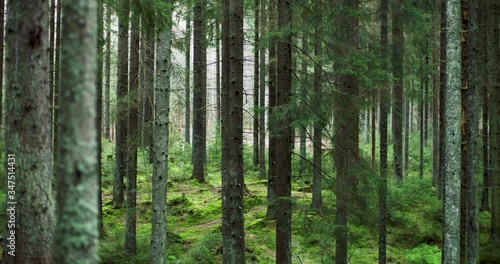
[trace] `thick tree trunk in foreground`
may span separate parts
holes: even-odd
[[[333,156],[337,179],[335,188],[336,198],[336,210],[335,225],[337,225],[335,233],[336,239],[336,264],[342,264],[347,263],[348,239],[347,240],[348,220],[348,205],[350,197],[354,194],[358,180],[355,174],[356,168],[356,164],[359,158],[359,122],[358,118],[359,114],[359,109],[356,102],[359,91],[358,86],[358,80],[356,75],[342,73],[337,75],[338,88],[340,92],[336,97],[334,113],[334,145]],[[339,69],[349,68],[348,59],[355,54],[359,43],[358,20],[344,13],[337,16],[335,20],[337,25],[346,25],[339,30],[339,38],[344,40],[340,42],[335,54],[339,61],[335,67]],[[358,1],[354,0],[345,0],[341,3],[352,12],[358,10]]]
[[[291,117],[281,114],[277,122],[277,128],[279,131],[276,141],[276,239],[276,263],[291,263],[291,203],[290,199],[291,195],[291,155],[293,143],[292,138]],[[292,87],[291,83],[292,79],[292,73],[291,69],[292,65],[291,34],[290,33],[278,42],[278,62],[277,60],[278,71],[277,106],[282,108],[287,107],[290,102]],[[289,30],[285,32],[291,32],[291,4],[291,0],[278,0],[278,27],[280,31]]]
[[[225,80],[231,80],[225,83],[227,86],[223,97],[224,105],[228,106],[225,114],[229,118],[223,127],[225,137],[222,139],[225,140],[223,149],[224,156],[230,160],[223,165],[225,172],[222,182],[222,211],[224,220],[222,225],[223,241],[223,263],[245,263],[245,240],[244,227],[243,194],[244,179],[243,174],[243,42],[244,38],[243,29],[243,0],[231,0],[229,4],[229,8],[225,9],[227,16],[229,27],[229,45],[224,47],[229,49],[228,65],[229,69],[225,72]]]
[[[49,64],[47,48],[48,32],[48,1],[30,0],[32,1],[8,1],[6,32],[6,113],[5,150],[7,169],[7,175],[5,181],[7,194],[6,201],[6,216],[4,230],[4,245],[15,242],[15,251],[7,246],[4,246],[4,263],[52,263],[52,245],[55,221],[54,216],[54,204],[52,196],[52,172],[50,103],[49,98],[50,91],[48,69]],[[15,227],[6,225],[15,215]],[[15,240],[9,239],[11,232],[15,232]],[[95,111],[92,106],[90,111]]]
[[[120,14],[118,24],[118,47],[117,94],[116,132],[115,149],[115,172],[113,186],[113,208],[122,208],[125,200],[124,196],[125,190],[124,178],[127,171],[127,156],[126,158],[127,148],[126,149],[128,113],[127,108],[128,82],[128,62],[129,36],[128,32],[129,28],[129,0],[125,0],[121,2]]]
[[[156,45],[157,60],[156,75],[155,97],[154,112],[155,116],[154,123],[153,151],[154,157],[153,167],[152,192],[152,220],[151,249],[150,256],[152,264],[161,264],[165,262],[166,230],[166,209],[168,167],[168,159],[169,149],[168,145],[169,137],[169,118],[170,106],[169,102],[170,96],[171,52],[172,24],[168,23],[164,23],[159,33]],[[169,9],[163,11],[166,16],[161,19],[171,19],[171,10]]]
[[[63,19],[61,66],[61,96],[61,102],[60,125],[61,142],[59,146],[60,156],[58,164],[61,174],[58,178],[58,202],[56,235],[54,263],[98,263],[98,239],[99,231],[98,227],[97,174],[97,165],[98,149],[96,139],[96,84],[97,11],[97,1],[93,0],[89,1],[65,0],[63,10],[64,14]]]
[[[126,211],[125,228],[125,249],[128,254],[136,255],[136,222],[137,216],[136,211],[137,167],[138,130],[138,96],[139,74],[139,54],[140,34],[139,30],[140,26],[140,21],[139,4],[138,0],[132,0],[132,8],[133,12],[131,18],[130,59],[129,85],[128,102],[128,134],[126,142],[127,149],[126,153],[127,159]]]
[[[204,19],[206,7],[206,0],[196,0],[194,8],[194,29],[193,33],[194,43],[193,41],[194,49],[193,80],[193,142],[192,153],[193,169],[192,178],[196,179],[199,182],[205,182],[206,145],[206,92],[207,94],[206,85],[206,54],[206,19]]]
[[[444,212],[443,227],[443,263],[460,263],[460,161],[461,135],[460,131],[461,127],[460,121],[461,117],[461,100],[460,96],[461,82],[460,78],[461,74],[461,63],[460,34],[461,30],[460,7],[460,0],[446,0],[446,22],[447,26],[446,63],[446,74],[447,76],[445,94],[446,100],[444,107],[446,116],[444,133],[446,134],[446,139],[445,144],[446,148],[444,160],[445,170]]]

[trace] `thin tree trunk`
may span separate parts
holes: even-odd
[[[461,86],[460,80],[461,72],[461,65],[460,34],[461,30],[460,7],[460,0],[446,0],[446,7],[447,40],[446,49],[446,72],[447,76],[445,93],[446,101],[444,105],[446,117],[445,122],[445,129],[446,139],[445,144],[446,148],[445,155],[445,175],[444,208],[443,231],[443,263],[460,263],[460,164],[460,153],[461,143],[460,132],[461,126],[460,122],[461,114],[460,92]]]
[[[438,37],[439,21],[437,16],[433,14],[432,21],[432,94],[433,92],[432,101],[432,135],[433,139],[432,148],[432,182],[433,186],[439,186],[439,91],[438,78],[439,52]]]
[[[300,140],[299,151],[300,155],[299,166],[299,176],[304,179],[307,162],[307,154],[306,145],[307,131],[306,124],[300,124],[299,132],[300,134]],[[309,84],[308,79],[309,78],[308,73],[308,66],[307,59],[302,59],[301,72],[302,70],[302,82]],[[309,54],[309,50],[308,45],[309,47],[308,38],[305,32],[302,37],[302,51],[307,57]],[[307,98],[306,87],[301,87],[300,94],[300,104],[302,107],[306,107]]]
[[[58,0],[56,11],[57,12],[56,17],[57,25],[56,23],[55,37],[56,39],[54,69],[54,84],[53,93],[54,99],[53,118],[54,122],[53,131],[53,152],[54,174],[57,178],[58,172],[58,168],[56,162],[57,162],[59,153],[56,151],[59,147],[59,121],[59,115],[60,111],[59,109],[60,99],[59,101],[60,93],[60,73],[61,69],[60,65],[61,45],[61,28],[62,6],[65,0]],[[57,184],[57,181],[54,182]]]
[[[482,165],[483,169],[482,173],[483,179],[483,183],[481,199],[481,210],[489,211],[489,197],[490,199],[489,190],[489,148],[488,150],[489,142],[489,101],[488,90],[489,76],[487,68],[488,62],[488,58],[487,43],[488,39],[487,34],[487,16],[488,14],[486,1],[479,1],[479,15],[478,13],[479,23],[478,27],[479,31],[478,49],[479,53],[478,58],[480,80],[483,80],[477,83],[481,86],[482,110]]]
[[[258,115],[259,107],[259,76],[259,50],[258,46],[260,41],[259,39],[260,35],[259,29],[259,0],[254,0],[254,66],[254,73],[253,78],[254,83],[253,96],[254,103],[253,101],[253,141],[252,145],[253,149],[253,163],[254,169],[257,169],[259,165],[259,113]]]
[[[378,260],[379,264],[385,264],[387,259],[386,255],[387,237],[387,212],[388,214],[387,195],[388,190],[387,183],[387,177],[388,171],[387,156],[388,146],[387,142],[388,126],[389,91],[388,87],[385,85],[389,82],[385,81],[379,91],[380,113],[380,120],[379,124],[380,136],[380,178],[381,178],[378,192],[379,194],[379,255]],[[381,0],[381,12],[380,16],[381,20],[381,56],[386,70],[387,70],[388,54],[388,0]]]
[[[377,104],[376,91],[372,91],[372,96],[371,117],[371,168],[375,170],[375,162],[376,142],[376,124]]]
[[[101,163],[102,143],[101,145],[102,137],[102,125],[103,115],[102,106],[103,98],[102,94],[103,90],[103,62],[104,30],[103,21],[104,9],[103,0],[98,0],[97,17],[97,66],[96,87],[97,97],[96,112],[97,154],[97,165],[98,187],[98,206],[99,228],[99,233],[101,237],[103,235],[104,229],[102,214],[102,168]]]
[[[392,15],[393,29],[393,51],[392,60],[394,80],[393,91],[393,114],[392,112],[393,120],[392,119],[393,125],[392,129],[394,137],[393,153],[394,157],[394,176],[397,183],[401,183],[403,177],[402,158],[403,142],[402,138],[403,126],[403,73],[404,43],[403,22],[402,3],[398,2],[393,2],[393,11]]]
[[[190,85],[191,77],[191,15],[192,9],[191,11],[191,6],[188,1],[187,5],[186,18],[185,47],[185,112],[184,137],[187,144],[191,144],[191,94],[190,96],[191,90]]]
[[[163,10],[164,17],[157,17],[158,25],[164,27],[159,29],[159,34],[157,39],[156,50],[157,55],[156,62],[156,73],[157,79],[154,91],[154,95],[156,99],[154,103],[154,124],[153,151],[154,157],[152,187],[152,217],[151,250],[150,254],[151,264],[163,264],[165,261],[165,248],[167,241],[166,233],[167,195],[168,161],[169,149],[168,145],[169,137],[169,120],[170,105],[169,101],[170,97],[171,53],[172,25],[168,22],[162,24],[160,21],[171,19],[172,11],[169,7]]]
[[[318,209],[322,207],[322,135],[324,124],[323,117],[320,110],[322,103],[322,74],[321,64],[314,64],[314,104],[316,117],[313,124],[314,128],[313,137],[313,190],[311,207]],[[316,27],[314,34],[314,53],[317,59],[322,57],[323,51],[322,38],[323,40],[322,32],[320,27]],[[316,23],[323,23],[322,6],[322,0],[315,1]]]
[[[49,94],[51,122],[51,136],[53,136],[53,132],[55,120],[53,115],[55,106],[54,103],[54,88],[55,82],[54,78],[55,70],[55,63],[54,59],[55,51],[55,35],[56,37],[55,29],[56,17],[57,13],[56,4],[56,0],[50,0],[50,22],[49,49],[49,78],[50,94]],[[1,56],[0,61],[1,68],[0,69],[0,88],[0,114],[2,109],[3,73],[3,50],[4,36],[3,38],[4,30],[3,28],[4,24],[4,1],[0,0],[0,16],[1,30],[0,34],[2,34],[0,40],[1,40],[0,47],[1,50],[0,55]],[[52,145],[52,153],[56,152],[55,151]],[[2,124],[1,120],[2,116],[0,115],[0,124]],[[54,143],[52,140],[52,144]]]
[[[424,51],[426,55],[425,57],[424,74],[423,78],[424,85],[423,106],[423,112],[424,110],[423,117],[423,123],[424,129],[423,127],[424,135],[423,141],[424,143],[424,147],[427,146],[428,136],[429,105],[428,101],[429,93],[429,87],[428,83],[429,79],[428,77],[429,67],[428,48],[427,44],[425,45],[425,49]]]
[[[424,76],[425,72],[425,66],[422,66],[423,72],[422,70],[421,75],[422,73],[421,80],[419,109],[419,127],[420,131],[419,160],[419,177],[421,180],[423,179],[424,161],[425,129],[425,119],[424,114],[425,116],[425,105],[424,98],[425,94],[424,91],[424,80],[422,79],[427,78]],[[408,148],[408,140],[407,143],[406,148]],[[405,163],[409,162],[406,159]]]
[[[48,7],[48,1],[32,0],[34,1],[8,1],[6,32],[6,112],[5,153],[6,165],[5,189],[8,195],[5,202],[6,216],[10,219],[15,218],[15,227],[5,221],[4,230],[4,263],[52,263],[52,246],[55,222],[54,213],[54,202],[52,196],[52,181],[51,140],[50,135],[51,121],[49,96],[50,92],[49,77],[47,73],[48,61]],[[9,247],[14,242],[15,248]]]
[[[441,0],[441,19],[440,50],[440,80],[439,103],[439,169],[439,183],[438,198],[443,200],[444,196],[445,184],[445,179],[444,175],[445,171],[445,157],[446,143],[445,122],[446,118],[445,113],[446,108],[445,107],[446,100],[445,96],[446,80],[446,46],[447,38],[446,33],[447,29],[446,27],[447,23],[446,18],[446,0]]]
[[[269,142],[268,157],[269,166],[267,190],[267,204],[266,219],[276,219],[276,192],[275,188],[276,166],[276,138],[277,134],[276,130],[277,128],[275,123],[276,121],[275,113],[277,88],[276,87],[276,56],[277,52],[276,47],[276,41],[274,37],[271,37],[269,47],[269,105],[268,116]],[[269,0],[269,30],[272,35],[276,29],[276,0]]]
[[[404,98],[405,105],[404,132],[404,164],[403,166],[405,175],[407,176],[408,172],[409,160],[409,139],[410,125],[412,122],[412,118],[410,114],[411,108],[410,99],[408,98]],[[411,81],[411,85],[413,85],[413,81]]]
[[[127,154],[127,165],[126,208],[125,231],[125,251],[130,254],[136,255],[136,222],[137,216],[136,212],[137,182],[137,158],[138,136],[138,96],[139,72],[140,22],[139,4],[138,0],[132,0],[131,32],[130,45],[130,62],[128,104],[128,123]]]
[[[193,169],[192,178],[196,179],[199,182],[205,182],[206,145],[206,101],[207,97],[206,76],[207,71],[206,60],[206,19],[204,19],[206,7],[206,0],[196,0],[194,7],[194,26],[193,30],[194,46],[193,83],[193,142],[192,153]]]
[[[265,45],[260,45],[260,49],[259,53],[260,59],[259,58],[260,66],[260,80],[259,103],[260,107],[259,114],[259,123],[260,127],[259,131],[260,135],[259,144],[260,142],[259,163],[259,179],[266,179],[266,151],[265,153],[266,145],[266,135],[265,112],[265,96],[266,68],[266,58],[265,53],[266,49]],[[266,18],[267,20],[265,4],[267,0],[261,0],[260,6],[261,10],[260,23],[260,34],[263,36],[266,29]]]
[[[93,0],[87,1],[65,0],[63,10],[64,14],[62,18],[63,30],[61,34],[63,39],[63,45],[61,57],[61,84],[61,97],[60,128],[60,138],[58,167],[61,173],[58,178],[57,211],[57,226],[55,232],[56,236],[54,250],[54,263],[98,263],[98,239],[99,235],[98,220],[98,184],[97,173],[98,145],[96,131],[96,90],[97,26],[97,1]],[[42,245],[42,241],[37,240],[38,246]]]
[[[125,189],[124,178],[127,172],[127,149],[126,144],[127,137],[128,111],[127,106],[128,84],[128,65],[129,33],[129,9],[130,5],[129,0],[125,0],[121,2],[120,14],[118,24],[118,55],[117,98],[117,102],[115,151],[116,159],[115,172],[113,186],[113,208],[122,208],[125,200],[124,195]]]
[[[104,127],[103,135],[106,139],[111,140],[110,134],[111,126],[110,110],[111,106],[110,94],[111,86],[110,82],[111,80],[111,24],[111,18],[112,10],[109,3],[106,8],[106,37],[105,44],[106,42],[105,61],[105,81],[104,104],[104,114],[103,112],[104,123],[103,127]]]

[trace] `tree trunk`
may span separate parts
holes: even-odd
[[[129,7],[130,5],[129,0],[123,0],[121,4],[118,26],[118,62],[117,95],[116,134],[115,153],[116,157],[115,172],[113,186],[113,208],[122,208],[125,200],[124,195],[125,189],[124,178],[127,172],[127,156],[126,158],[127,149],[126,145],[127,135],[128,111],[127,106],[128,84],[128,65],[129,33]]]
[[[265,112],[265,100],[266,64],[266,58],[265,54],[266,49],[265,45],[260,45],[260,49],[259,53],[260,78],[259,105],[260,103],[259,120],[260,129],[259,131],[260,137],[259,141],[260,145],[259,160],[259,179],[266,179],[266,150],[266,135]],[[266,29],[266,7],[265,9],[266,0],[261,0],[260,6],[261,10],[260,23],[260,34],[263,36]]]
[[[276,263],[291,263],[291,250],[292,246],[291,241],[291,183],[291,155],[293,143],[292,139],[291,116],[280,114],[277,123],[279,136],[276,139],[276,240]],[[290,102],[292,87],[291,83],[292,75],[291,69],[292,65],[291,38],[291,1],[283,0],[278,0],[278,30],[288,32],[284,37],[278,41],[278,59],[277,63],[278,69],[278,84],[276,100],[276,106],[281,108],[287,107]]]
[[[193,41],[194,49],[193,80],[193,142],[192,153],[193,169],[192,178],[196,179],[199,182],[205,182],[206,145],[206,92],[207,94],[206,85],[206,20],[205,18],[206,0],[196,0],[194,8],[194,28],[193,32],[194,43]]]
[[[403,126],[403,69],[404,47],[403,18],[402,3],[393,0],[393,11],[392,15],[393,29],[393,49],[392,60],[394,81],[393,90],[393,108],[392,119],[393,125],[392,129],[394,137],[393,153],[394,157],[394,176],[397,183],[401,183],[403,178],[402,161],[403,142],[402,138]]]
[[[375,170],[375,165],[376,139],[376,124],[377,104],[376,91],[372,91],[372,95],[371,116],[371,168]]]
[[[443,194],[445,189],[445,179],[444,175],[445,171],[445,151],[446,146],[445,142],[446,138],[445,127],[445,122],[446,118],[445,111],[446,110],[445,106],[446,100],[445,96],[446,82],[446,46],[447,38],[446,34],[447,30],[446,11],[446,0],[441,0],[441,15],[440,54],[440,80],[439,103],[439,169],[439,173],[440,177],[439,182],[438,199],[443,199],[444,198]]]
[[[387,228],[387,212],[388,214],[387,195],[388,190],[387,181],[388,168],[387,159],[388,143],[387,145],[388,123],[389,95],[389,90],[387,86],[388,81],[385,81],[379,91],[380,113],[380,120],[379,124],[380,136],[380,183],[378,192],[379,194],[379,255],[378,262],[381,264],[386,264]],[[380,16],[381,22],[381,56],[385,70],[387,70],[388,54],[388,0],[381,0],[381,12]]]
[[[466,168],[461,174],[466,176],[466,229],[467,238],[466,243],[466,260],[462,263],[479,263],[479,259],[478,214],[478,183],[476,176],[478,169],[478,152],[480,144],[478,131],[479,121],[479,93],[477,59],[478,41],[478,0],[472,0],[468,1],[462,0],[462,35],[465,39],[462,43],[462,114],[462,125],[466,127],[462,131],[462,157],[465,157],[465,164],[461,166]],[[461,214],[465,214],[463,210]]]
[[[425,105],[424,98],[425,94],[424,92],[424,88],[425,68],[426,67],[422,66],[423,72],[422,70],[421,83],[419,109],[419,127],[420,131],[419,160],[419,177],[422,181],[423,178],[424,162],[424,156],[425,126]],[[407,144],[406,148],[408,148],[408,142],[407,140]],[[409,161],[405,161],[406,164]]]
[[[165,262],[166,230],[166,211],[168,167],[168,159],[169,149],[168,145],[169,137],[169,118],[170,106],[169,102],[170,96],[171,54],[172,25],[168,22],[162,24],[158,22],[158,26],[163,26],[159,31],[156,48],[157,57],[156,60],[156,73],[157,79],[154,94],[156,99],[154,103],[154,124],[153,151],[154,157],[152,186],[153,184],[152,197],[152,218],[151,249],[150,256],[152,264],[161,264]],[[166,8],[162,11],[166,16],[156,21],[170,20],[172,12],[170,8]]]
[[[487,39],[487,17],[488,13],[487,8],[487,4],[483,1],[479,1],[479,14],[478,12],[479,24],[478,26],[479,34],[478,46],[479,45],[478,63],[481,67],[479,68],[480,80],[483,80],[477,83],[481,86],[482,110],[482,164],[483,170],[482,174],[483,178],[483,183],[481,199],[481,210],[489,211],[489,197],[490,199],[489,185],[490,181],[489,176],[489,148],[488,150],[489,142],[489,101],[488,90],[489,76],[487,68],[488,62]]]
[[[190,96],[191,90],[190,85],[191,77],[191,10],[191,6],[189,1],[186,8],[187,10],[186,20],[185,45],[185,112],[184,137],[187,144],[191,144],[191,94]]]
[[[51,121],[51,137],[54,133],[53,129],[55,121],[53,115],[55,106],[54,103],[54,88],[55,82],[54,78],[55,70],[55,63],[54,59],[55,51],[55,39],[56,33],[55,33],[57,9],[56,8],[56,0],[50,0],[50,22],[49,49],[49,82],[50,92],[49,96]],[[2,100],[3,86],[3,51],[4,35],[4,1],[0,0],[0,26],[2,27],[0,31],[1,37],[0,50],[1,48],[0,57],[1,55],[0,62],[1,67],[0,70],[0,114],[2,110],[2,106],[3,98]],[[2,124],[2,115],[0,115],[0,124]],[[52,152],[55,152],[54,148],[52,148]],[[54,144],[53,140],[51,144]]]
[[[359,90],[357,75],[343,73],[337,75],[337,82],[340,93],[336,97],[334,113],[334,143],[333,156],[337,179],[335,188],[336,198],[336,214],[335,221],[336,229],[335,233],[336,239],[336,264],[347,263],[347,250],[348,242],[347,238],[348,222],[348,205],[350,197],[354,194],[358,180],[355,174],[355,168],[359,158],[359,122],[357,117],[359,116],[359,109],[357,103]],[[335,68],[342,69],[350,68],[347,59],[356,54],[356,48],[359,44],[358,20],[344,13],[338,15],[335,19],[336,25],[346,25],[339,29],[338,39],[341,40],[335,54],[338,59]],[[358,1],[354,0],[345,0],[340,3],[351,12],[356,12],[358,8]]]
[[[447,40],[446,49],[446,74],[447,76],[445,94],[446,100],[444,107],[446,116],[444,133],[446,134],[445,149],[445,175],[444,208],[443,231],[443,263],[460,263],[460,164],[460,150],[461,146],[460,127],[461,110],[460,96],[461,82],[460,84],[461,68],[460,33],[461,31],[460,0],[446,0],[446,7]]]
[[[53,263],[98,263],[99,259],[98,252],[98,202],[97,198],[98,188],[97,169],[98,147],[96,131],[96,86],[97,31],[97,1],[87,1],[65,0],[63,6],[63,30],[61,34],[63,39],[61,59],[61,88],[61,99],[60,126],[60,138],[58,167],[61,174],[58,178],[57,213],[57,224]],[[39,247],[42,241],[36,241]]]
[[[233,0],[229,2],[229,7],[225,7],[226,21],[229,25],[224,28],[229,28],[228,39],[229,41],[225,47],[229,49],[227,56],[229,69],[224,72],[226,81],[226,89],[222,99],[227,107],[226,114],[228,120],[223,127],[224,132],[227,136],[223,138],[225,140],[223,149],[224,155],[229,161],[222,166],[226,172],[222,180],[222,206],[224,222],[222,226],[223,240],[223,263],[245,263],[245,240],[244,227],[243,194],[244,179],[243,174],[243,43],[244,39],[243,26],[243,0]]]
[[[6,36],[6,111],[5,154],[7,165],[7,176],[5,182],[7,196],[5,205],[10,219],[16,219],[14,224],[5,222],[4,230],[4,263],[52,263],[52,245],[55,221],[54,216],[54,204],[52,196],[52,181],[51,140],[50,135],[51,121],[49,95],[50,94],[49,77],[47,73],[48,62],[48,1],[8,1]],[[9,248],[10,243],[15,243],[15,248]]]
[[[439,186],[439,118],[439,96],[438,73],[439,58],[438,39],[439,21],[437,17],[433,14],[432,21],[432,94],[433,92],[432,101],[432,135],[433,139],[432,148],[432,180],[433,186]]]
[[[492,216],[491,221],[491,233],[490,238],[495,245],[500,245],[500,172],[500,147],[498,143],[500,140],[500,121],[498,120],[500,111],[500,46],[499,42],[500,36],[499,30],[500,8],[500,3],[497,1],[493,1],[492,5],[489,9],[491,13],[488,16],[491,24],[490,28],[492,29],[491,40],[492,65],[491,72],[492,79],[490,81],[491,85],[490,92],[491,116],[490,129],[490,142],[491,168],[492,168],[490,177],[491,185],[491,212]]]
[[[139,4],[138,0],[132,0],[131,32],[130,45],[130,63],[129,82],[128,105],[128,123],[127,154],[127,166],[126,209],[125,232],[125,249],[128,254],[136,255],[136,221],[137,217],[136,212],[137,166],[138,127],[138,93],[139,61],[140,31],[139,33],[140,21]]]
[[[151,164],[154,160],[153,147],[153,114],[154,92],[154,75],[155,57],[154,59],[155,51],[155,21],[151,19],[148,20],[146,17],[141,20],[143,31],[141,35],[142,39],[141,46],[141,54],[143,64],[142,68],[143,76],[141,84],[142,95],[141,106],[143,120],[140,124],[141,129],[141,146],[148,150],[148,160]],[[149,8],[153,8],[151,5]]]
[[[299,176],[304,179],[307,162],[307,152],[306,148],[307,128],[307,124],[301,124],[299,129],[300,133],[300,142],[299,151],[300,155],[299,164]],[[302,59],[301,71],[302,71],[302,80],[307,86],[309,83],[307,79],[309,78],[308,71],[308,66],[307,59]],[[304,31],[302,38],[302,51],[307,57],[309,54],[309,45],[307,35]],[[307,98],[306,87],[301,87],[300,94],[300,105],[305,108],[307,103]]]
[[[253,141],[252,145],[253,149],[253,156],[252,158],[255,171],[259,165],[259,76],[259,50],[258,46],[260,43],[259,36],[260,34],[259,29],[259,0],[254,0],[254,66],[254,72],[253,79],[254,83],[253,96],[253,137]]]
[[[106,139],[111,139],[110,135],[111,125],[110,111],[111,105],[110,94],[111,84],[110,86],[111,68],[111,17],[112,11],[109,3],[106,8],[106,39],[105,44],[106,42],[105,61],[105,81],[104,104],[104,112],[103,116],[104,120],[104,126],[103,124],[104,129],[103,134]]]
[[[102,214],[102,168],[101,160],[102,146],[101,142],[102,140],[102,125],[103,115],[102,106],[103,98],[102,94],[103,90],[103,58],[104,34],[103,21],[104,9],[103,0],[98,0],[97,17],[97,58],[97,65],[96,88],[97,96],[96,113],[97,155],[97,165],[98,187],[98,206],[99,228],[99,232],[100,236],[104,233],[104,229]]]
[[[275,188],[276,166],[276,140],[277,132],[275,112],[277,91],[276,86],[276,56],[277,52],[276,47],[276,39],[271,35],[269,49],[269,104],[268,117],[269,141],[268,158],[269,166],[267,190],[267,204],[266,219],[276,219],[276,192]],[[272,35],[276,31],[276,0],[269,0],[269,30]]]
[[[60,93],[60,71],[61,39],[61,23],[62,7],[64,0],[59,0],[57,4],[56,11],[56,21],[57,21],[55,33],[56,42],[55,46],[54,77],[54,82],[53,93],[54,99],[53,118],[54,122],[53,131],[53,153],[52,151],[53,158],[54,174],[57,178],[58,172],[57,163],[59,153],[56,151],[59,147],[59,114],[60,112],[59,107],[60,99],[59,101]],[[53,182],[57,185],[57,180]]]
[[[324,124],[324,117],[321,113],[322,100],[322,88],[323,84],[322,79],[322,73],[321,64],[314,64],[314,104],[316,117],[313,124],[314,128],[313,137],[313,190],[311,207],[318,209],[322,207],[322,135]],[[314,33],[314,53],[317,59],[323,55],[323,47],[322,43],[323,35],[320,27],[316,27]],[[323,22],[322,7],[322,0],[318,0],[315,2],[316,22],[320,24]]]
[[[410,113],[411,112],[411,108],[410,99],[408,98],[404,98],[405,106],[404,130],[404,159],[403,166],[405,175],[407,176],[408,172],[409,158],[409,141],[410,123],[411,125],[413,119]],[[411,85],[413,85],[413,81],[411,81]]]

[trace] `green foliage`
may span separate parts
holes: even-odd
[[[406,255],[406,259],[408,263],[423,264],[440,264],[441,262],[441,250],[436,246],[431,246],[426,244],[422,244],[417,247],[410,250],[408,252]]]
[[[217,251],[222,245],[222,234],[219,232],[213,232],[215,233],[210,233],[202,237],[198,243],[190,248],[185,258],[181,259],[180,263],[184,263],[188,264],[193,263],[208,263],[206,264],[218,263],[219,258],[217,256]]]

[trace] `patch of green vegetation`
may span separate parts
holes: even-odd
[[[408,263],[421,264],[440,264],[441,262],[441,251],[438,247],[434,245],[421,244],[416,247],[408,251],[406,255],[406,259]]]

